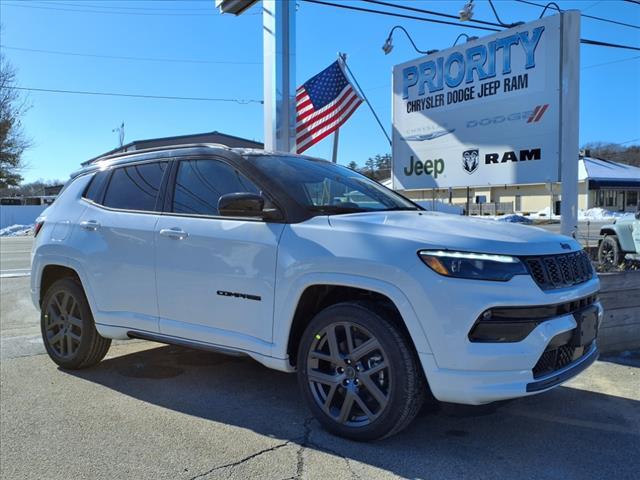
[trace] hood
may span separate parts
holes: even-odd
[[[581,245],[572,238],[554,233],[535,227],[483,219],[479,219],[428,211],[391,211],[329,216],[329,222],[333,228],[361,234],[380,235],[414,241],[422,245],[418,248],[430,248],[510,255],[533,255],[566,253],[583,249]]]

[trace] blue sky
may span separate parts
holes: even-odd
[[[239,17],[217,14],[213,0],[195,1],[1,0],[0,7],[2,51],[18,70],[18,83],[24,87],[176,96],[262,99],[262,19],[258,5]],[[82,161],[116,147],[117,137],[111,130],[125,121],[126,141],[217,130],[257,140],[263,140],[262,107],[258,104],[247,104],[104,97],[31,92],[28,96],[32,107],[24,119],[24,128],[35,144],[24,156],[30,167],[22,173],[26,180],[66,178]],[[459,33],[484,34],[465,25],[455,27],[349,11],[301,2],[297,14],[297,55],[296,84],[300,84],[335,60],[337,51],[348,53],[348,63],[389,131],[391,120],[391,66],[417,57],[406,38],[396,32],[393,52],[386,57],[380,49],[390,29],[397,23],[407,28],[421,50],[449,48]],[[625,142],[640,138],[640,52],[582,45],[581,50],[580,144],[590,141]],[[341,131],[339,161],[346,164],[353,159],[362,165],[369,156],[391,151],[369,110],[363,104]],[[619,1],[558,1],[562,9],[577,8],[588,14],[640,25],[640,5]],[[582,18],[582,37],[640,47],[640,30]],[[494,2],[503,21],[531,20],[539,16],[540,8],[504,0]],[[51,54],[14,49],[20,48],[101,55],[238,62],[250,63],[186,63],[113,59]],[[396,3],[456,14],[465,1],[401,1]],[[476,0],[474,19],[496,20],[485,0]],[[329,137],[306,153],[326,158],[331,156],[332,141]],[[381,8],[351,0],[347,3],[372,8]]]

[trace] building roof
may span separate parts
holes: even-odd
[[[611,161],[588,157],[580,159],[579,166],[579,181],[589,180],[591,186],[595,187],[600,186],[604,187],[609,186],[616,186],[620,187],[629,186],[640,186],[640,168],[635,166]]]
[[[89,165],[100,158],[117,153],[171,145],[179,145],[205,143],[215,143],[225,145],[231,148],[254,148],[263,149],[263,144],[259,142],[223,133],[216,131],[211,132],[149,139],[136,140],[97,156],[82,163],[83,166]]]

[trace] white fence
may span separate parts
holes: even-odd
[[[16,224],[23,225],[29,225],[34,223],[36,218],[47,208],[47,205],[0,205],[0,229]]]

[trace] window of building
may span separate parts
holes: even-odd
[[[259,193],[259,189],[241,173],[225,163],[215,160],[202,159],[200,160],[189,160],[181,161],[179,165],[174,192],[172,211],[177,213],[218,216],[218,200],[224,194],[246,192]]]
[[[156,211],[156,202],[161,184],[163,174],[166,169],[167,162],[155,162],[118,168],[114,170],[106,192],[103,204],[108,207],[122,209],[144,211]]]
[[[626,194],[626,205],[632,207],[634,207],[638,205],[638,191],[627,191]]]

